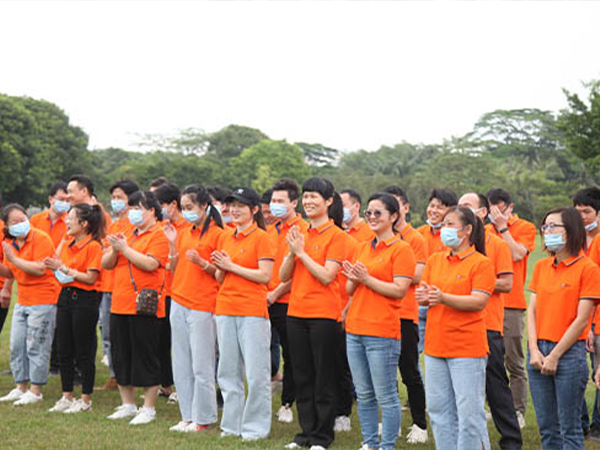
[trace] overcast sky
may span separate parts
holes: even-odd
[[[259,128],[272,138],[321,143],[344,150],[373,149],[403,141],[433,143],[468,132],[481,115],[492,110],[531,107],[557,111],[566,105],[561,88],[582,92],[581,82],[600,77],[600,2],[449,2],[276,2],[76,1],[61,2],[1,1],[0,6],[0,93],[44,99],[58,104],[90,137],[90,148],[120,147],[131,149],[136,140],[135,133],[164,133],[193,126],[212,132],[232,123]]]

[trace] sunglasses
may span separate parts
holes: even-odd
[[[364,216],[368,219],[372,218],[379,219],[383,215],[383,211],[379,210],[375,210],[371,211],[372,210],[367,210],[364,212]]]

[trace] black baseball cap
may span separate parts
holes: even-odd
[[[258,193],[253,189],[249,187],[238,187],[233,190],[225,199],[225,203],[230,203],[235,200],[250,206],[256,206],[260,205],[260,197]]]

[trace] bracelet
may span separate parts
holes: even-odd
[[[210,264],[207,262],[205,262],[205,266],[202,267],[201,265],[201,268],[202,270],[206,271]]]
[[[502,234],[510,230],[509,229],[508,227],[507,227],[505,227],[503,228],[499,230],[498,230],[500,234]]]
[[[171,260],[179,256],[177,252],[176,254],[172,255],[170,254],[168,255],[168,259]]]

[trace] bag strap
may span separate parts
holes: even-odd
[[[131,262],[128,261],[128,265],[130,274],[130,279],[135,293],[138,294],[137,286],[136,286],[133,275]],[[166,269],[164,269],[164,274],[162,284],[160,290],[158,294],[159,298],[161,297],[166,283],[166,278],[167,272],[166,274]]]

